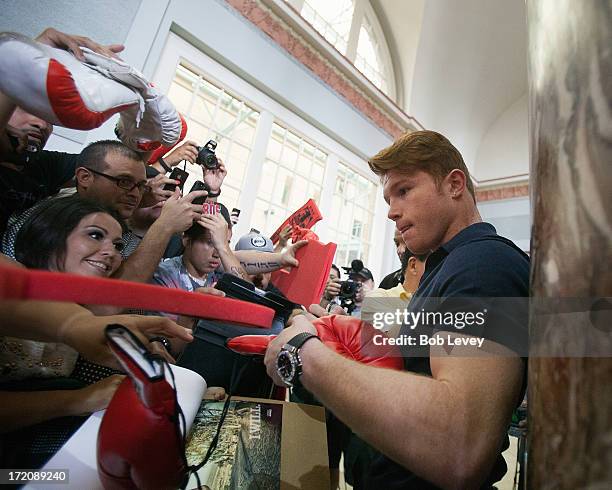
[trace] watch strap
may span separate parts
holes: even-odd
[[[289,340],[286,344],[293,346],[297,351],[301,348],[305,342],[312,338],[316,338],[320,340],[319,336],[315,334],[308,332],[303,332],[298,334]]]
[[[168,166],[164,159],[161,157],[159,157],[158,162],[166,172],[171,172],[172,170],[170,166]]]
[[[288,380],[284,379],[284,383],[289,387],[301,387],[300,377],[302,373],[302,368],[301,359],[299,355],[299,350],[304,344],[304,343],[312,338],[316,338],[320,340],[320,337],[310,332],[303,332],[298,334],[289,340],[283,347],[279,353],[279,357],[284,352],[293,357],[297,361],[296,370],[292,379]]]

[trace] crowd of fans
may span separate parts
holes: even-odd
[[[224,272],[254,284],[260,290],[282,295],[270,280],[272,270],[299,266],[295,254],[306,242],[289,243],[291,228],[282,230],[278,246],[255,230],[238,240],[234,251],[230,246],[233,222],[223,201],[223,183],[228,171],[222,161],[214,168],[203,167],[203,180],[208,190],[184,192],[169,172],[182,161],[196,162],[198,151],[195,141],[184,141],[154,163],[147,165],[148,153],[134,150],[118,140],[93,141],[77,155],[45,150],[53,125],[15,105],[10,98],[0,92],[0,232],[2,239],[0,266],[21,267],[159,285],[205,295],[225,295],[214,286]],[[191,340],[196,319],[159,312],[133,312],[111,305],[85,305],[5,300],[0,306],[2,328],[0,342],[0,404],[2,467],[39,468],[82,422],[84,416],[106,407],[123,378],[105,343],[103,329],[109,323],[122,323],[143,339],[153,339],[151,350],[173,362]],[[433,381],[444,369],[426,357],[426,369],[405,367],[419,376],[391,379],[376,373],[376,378],[323,352],[317,352],[327,374],[305,367],[302,391],[296,390],[297,400],[324,404],[328,409],[328,437],[333,488],[337,485],[340,454],[344,451],[348,479],[358,488],[394,488],[413,481],[403,475],[406,468],[441,486],[450,486],[448,477],[469,485],[486,481],[494,465],[490,455],[499,449],[504,421],[520,391],[523,367],[520,361],[487,371],[501,377],[511,371],[500,402],[490,399],[483,391],[465,385],[468,397],[483,401],[475,414],[497,409],[498,416],[486,418],[485,442],[414,413],[430,411],[431,405],[412,405],[403,398],[413,391],[421,401],[439,405],[438,420],[454,410],[461,416],[474,407],[457,392],[452,396],[459,406],[440,401],[445,395],[423,384],[424,375]],[[448,177],[449,208],[429,202],[427,219],[447,227],[435,236],[425,226],[404,220],[400,201],[422,183],[414,181],[410,189],[401,190],[391,160],[401,157],[379,157],[371,166],[383,179],[386,200],[392,205],[389,216],[399,226],[394,238],[402,268],[387,275],[376,289],[372,272],[362,264],[345,268],[345,281],[338,266],[333,265],[319,306],[312,306],[310,316],[303,310],[311,305],[293,305],[304,316],[288,321],[288,326],[270,346],[266,360],[269,375],[279,384],[272,360],[282,345],[296,333],[311,332],[312,315],[346,314],[371,321],[377,298],[395,298],[408,307],[428,266],[429,272],[453,254],[452,239],[451,229],[458,233],[479,222],[466,166],[453,166],[441,177],[423,166],[418,169],[431,180]],[[477,461],[465,475],[454,468],[445,475],[441,470],[455,460],[441,450],[438,459],[428,452],[416,455],[431,428],[432,446],[453,445],[443,437],[465,438],[457,449]],[[78,44],[108,56],[116,56],[121,46],[104,46],[48,28],[38,41],[79,54]],[[381,433],[402,425],[402,407],[425,428],[409,426],[412,443]],[[462,384],[461,370],[479,374],[478,387],[496,380],[470,367],[453,371]],[[388,406],[374,409],[377,415],[354,408],[364,400],[374,405],[389,398]],[[360,392],[371,382],[386,392],[359,393],[359,402],[348,390],[358,385]],[[304,366],[314,366],[311,353],[319,348],[310,342],[304,344]],[[434,294],[447,295],[456,283],[449,279]],[[401,323],[386,327],[388,336],[399,337]],[[508,260],[518,262],[523,274],[526,265],[515,256]],[[372,473],[382,477],[367,484]],[[330,381],[336,372],[340,385]],[[483,291],[470,282],[477,295]]]

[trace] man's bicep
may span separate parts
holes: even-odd
[[[504,346],[485,339],[480,346],[449,346],[448,342],[466,342],[474,337],[456,333],[442,332],[435,335],[443,337],[447,344],[443,347],[431,347],[430,365],[433,378],[447,384],[457,405],[458,414],[466,423],[465,431],[475,431],[481,438],[478,444],[485,451],[495,452],[495,447],[500,441],[506,430],[513,410],[519,402],[524,374],[524,364],[521,358]]]
[[[496,391],[505,398],[517,400],[520,392],[524,370],[523,361],[513,351],[498,343],[485,339],[453,332],[443,332],[434,333],[434,338],[441,338],[441,345],[432,347],[430,353],[430,365],[433,378],[447,381],[472,393]]]

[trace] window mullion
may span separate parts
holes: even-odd
[[[233,237],[239,237],[247,233],[250,225],[261,178],[263,173],[263,167],[266,156],[268,142],[272,135],[272,126],[274,118],[270,112],[266,111],[261,111],[258,121],[251,152],[247,164],[245,177],[243,181],[246,185],[244,185],[241,191],[239,201],[239,209],[241,209],[241,213],[239,222],[237,227],[239,229],[233,233]]]
[[[331,153],[327,156],[319,206],[322,215],[324,219],[316,224],[316,233],[319,235],[323,242],[329,242],[329,218],[332,214],[333,196],[336,184],[339,163],[339,159],[337,155]]]
[[[357,49],[360,30],[365,13],[365,9],[364,0],[354,0],[355,6],[348,39],[346,56],[350,61],[354,63],[356,58]]]

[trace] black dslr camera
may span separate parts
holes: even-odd
[[[219,162],[216,156],[215,151],[217,146],[217,142],[213,140],[209,140],[203,147],[198,147],[198,155],[196,161],[196,163],[202,166],[206,169],[213,170],[217,169],[219,166]]]
[[[356,306],[356,296],[362,285],[360,282],[349,279],[340,282],[340,292],[338,296],[341,307],[345,308],[349,315],[350,315]],[[359,272],[364,268],[363,263],[361,260],[356,259],[351,262],[351,267],[341,267],[345,270],[346,274],[350,276]]]

